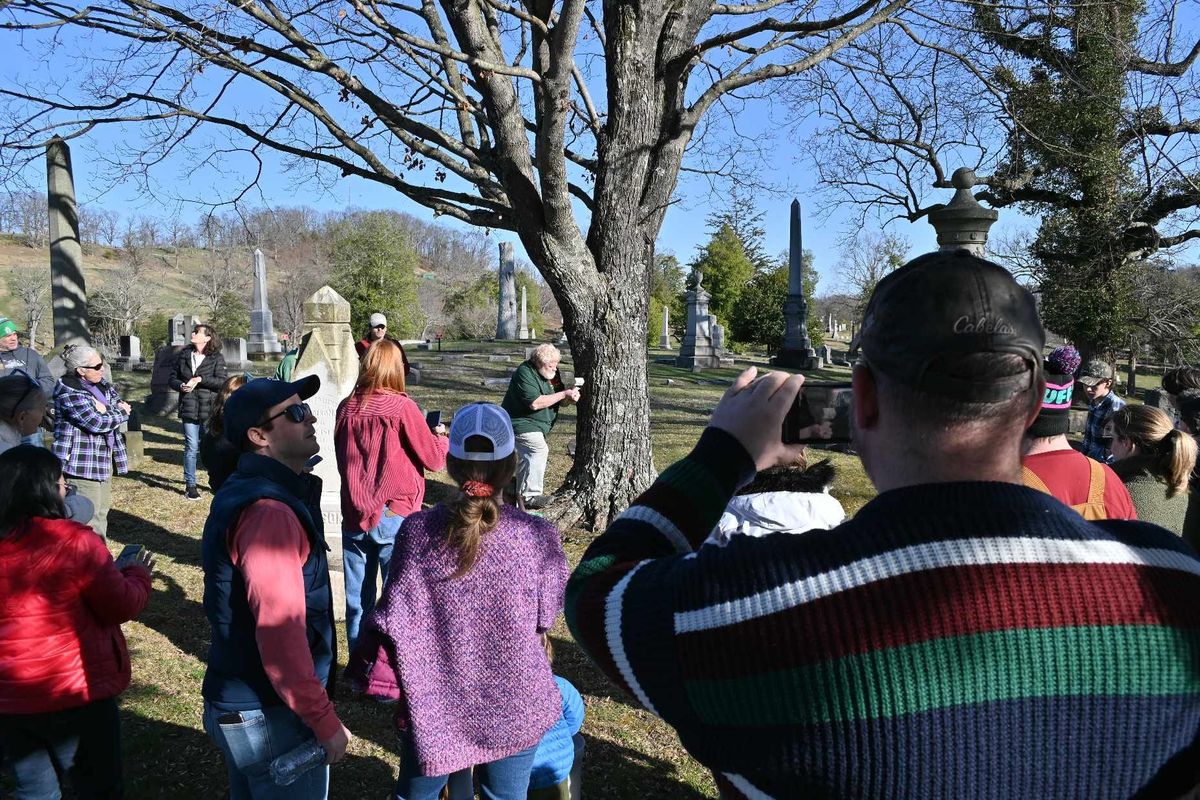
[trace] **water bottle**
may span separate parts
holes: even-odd
[[[276,784],[282,786],[290,785],[305,773],[325,763],[327,756],[325,749],[314,738],[277,757],[270,763],[269,770],[271,777]]]

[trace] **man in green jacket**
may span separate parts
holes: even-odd
[[[543,484],[549,449],[545,438],[555,423],[559,404],[578,402],[580,393],[578,388],[565,389],[558,377],[558,366],[562,355],[552,344],[542,344],[535,349],[529,359],[518,367],[511,380],[501,405],[512,419],[518,457],[517,485],[527,509],[537,509],[545,506],[550,499],[543,493]]]

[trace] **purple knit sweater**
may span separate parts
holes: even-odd
[[[441,775],[509,756],[537,743],[561,714],[561,699],[538,634],[550,629],[562,607],[567,568],[558,530],[551,524],[506,505],[496,528],[485,535],[479,561],[465,577],[449,579],[457,569],[457,554],[445,545],[446,510],[442,504],[407,517],[397,537],[391,561],[388,584],[372,621],[394,643],[399,662],[397,671],[405,696],[420,774]]]

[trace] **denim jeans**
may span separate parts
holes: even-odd
[[[329,768],[326,764],[301,775],[291,786],[276,785],[269,774],[269,765],[274,758],[295,748],[314,737],[312,731],[286,705],[240,712],[243,721],[220,725],[217,720],[226,712],[213,708],[206,700],[203,721],[205,730],[218,746],[225,758],[229,779],[231,800],[324,800],[328,797]]]
[[[200,441],[205,432],[205,423],[183,421],[184,440],[184,477],[186,486],[197,486],[197,477],[196,472]]]
[[[21,439],[21,443],[32,445],[39,447],[44,447],[43,431],[39,428],[37,431]]]
[[[60,780],[67,779],[79,798],[119,798],[123,796],[119,714],[115,699],[106,699],[63,711],[24,715],[0,715],[0,746],[16,779],[15,800],[60,800]]]
[[[349,652],[353,652],[359,634],[362,618],[375,609],[378,591],[387,581],[389,564],[395,539],[404,517],[393,513],[385,507],[378,523],[367,531],[342,531],[343,565],[345,583],[347,636]],[[377,572],[381,574],[382,579],[377,586],[376,577]]]
[[[536,749],[536,745],[508,757],[475,767],[480,777],[481,793],[482,800],[525,800]],[[400,775],[395,790],[393,800],[436,800],[442,788],[447,785],[449,775],[433,776],[421,776],[416,773],[416,756],[411,743],[411,737],[405,737],[406,741],[402,749]]]
[[[538,432],[518,434],[515,437],[515,445],[518,456],[517,483],[519,493],[525,500],[544,494],[544,480],[549,451],[544,433]]]

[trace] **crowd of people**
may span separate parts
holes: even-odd
[[[802,445],[784,443],[781,430],[805,377],[747,369],[724,395],[691,453],[670,468],[595,540],[571,575],[556,527],[530,510],[546,505],[547,440],[562,404],[579,402],[583,384],[564,385],[557,348],[542,344],[515,372],[501,404],[467,403],[447,426],[424,414],[407,390],[408,359],[375,314],[361,344],[361,377],[335,413],[334,447],[341,487],[348,665],[341,677],[321,494],[313,397],[320,380],[228,377],[210,349],[216,332],[199,325],[174,374],[188,437],[187,495],[193,495],[198,453],[215,492],[201,539],[205,613],[212,635],[202,690],[204,728],[225,759],[232,798],[323,798],[353,739],[333,698],[338,676],[392,718],[401,756],[393,798],[516,798],[578,798],[583,749],[583,698],[555,669],[548,633],[563,610],[574,639],[611,680],[670,725],[728,798],[939,797],[1185,798],[1200,794],[1200,564],[1193,547],[1200,371],[1180,367],[1163,378],[1174,412],[1120,401],[1112,366],[1061,346],[1048,354],[1034,298],[1002,268],[962,250],[917,257],[879,282],[866,309],[852,378],[854,446],[878,495],[849,519],[830,491],[837,473],[830,460],[809,464]],[[40,386],[29,371],[0,381],[0,558],[0,634],[12,634],[34,603],[50,609],[34,633],[63,639],[70,669],[47,669],[27,628],[0,639],[0,745],[28,796],[68,779],[78,786],[120,786],[119,724],[113,699],[130,681],[120,626],[148,602],[153,557],[141,550],[118,558],[65,507],[67,478],[105,483],[90,461],[120,467],[114,426],[130,409],[103,383],[100,358],[84,347],[67,355],[68,377],[54,386],[56,424],[86,430],[90,438],[49,452],[20,443],[37,424]],[[1076,384],[1089,398],[1085,436],[1077,449],[1068,437]],[[456,490],[426,509],[425,473],[446,470]],[[53,581],[14,565],[53,557]],[[302,761],[294,783],[279,785],[280,763]],[[107,510],[107,495],[89,486],[94,518]]]

